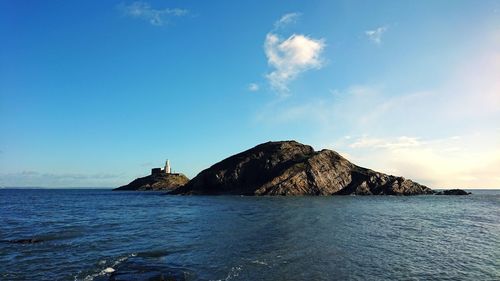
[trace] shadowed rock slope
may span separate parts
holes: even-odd
[[[185,185],[171,192],[171,194],[218,194],[251,195],[344,195],[352,194],[363,195],[409,195],[430,194],[434,192],[429,188],[402,177],[391,176],[354,165],[336,152],[329,150],[316,151],[310,146],[301,144],[295,141],[280,141],[263,143],[253,148],[225,159],[200,173]]]
[[[114,189],[116,191],[148,191],[150,190],[155,191],[159,191],[164,190],[169,191],[184,185],[190,180],[183,174],[155,174],[136,179],[128,184]]]

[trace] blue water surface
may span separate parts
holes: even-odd
[[[107,280],[111,275],[103,270],[110,267],[118,271],[140,267],[142,271],[153,270],[171,270],[189,280],[491,280],[500,280],[500,191],[475,191],[469,196],[417,196],[409,197],[385,196],[285,197],[196,196],[170,196],[154,192],[114,192],[94,189],[82,190],[25,190],[1,189],[0,197],[0,280]],[[10,240],[38,238],[41,243],[27,244],[10,243]],[[145,275],[136,275],[134,280],[141,280]]]

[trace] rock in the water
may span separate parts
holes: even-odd
[[[468,195],[472,193],[464,190],[460,189],[453,189],[449,190],[445,190],[436,192],[435,195]]]
[[[155,191],[159,191],[164,190],[169,191],[181,186],[185,185],[189,180],[184,174],[173,174],[161,173],[159,174],[154,174],[144,177],[135,179],[135,180],[128,184],[115,189],[115,191],[148,191],[150,190]]]
[[[141,280],[148,281],[174,281],[197,280],[197,277],[195,273],[185,268],[176,267],[172,267],[165,263],[161,260],[147,259],[135,257],[118,264],[113,268],[107,268],[101,271],[102,274],[93,279],[96,281],[137,281]]]
[[[26,239],[22,239],[8,240],[4,241],[6,242],[16,244],[31,244],[40,243],[44,241],[45,240],[34,238],[27,238]]]
[[[434,192],[429,188],[402,177],[391,176],[354,165],[339,154],[331,150],[316,151],[310,146],[301,144],[295,141],[280,141],[263,143],[253,148],[230,157],[201,172],[187,184],[171,192],[171,194],[213,194],[256,195],[346,195],[352,194],[361,195],[407,195],[430,194]]]

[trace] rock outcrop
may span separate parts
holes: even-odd
[[[351,194],[360,195],[407,195],[434,194],[431,189],[405,178],[388,175],[354,165],[339,154],[331,150],[316,151],[310,146],[301,144],[295,141],[280,141],[263,143],[253,148],[225,159],[200,173],[187,184],[171,192],[171,194],[210,194],[217,195],[222,194],[245,195],[347,195]]]
[[[126,185],[114,189],[114,191],[150,191],[148,190],[157,191],[163,191],[161,190],[169,191],[184,185],[190,180],[183,174],[170,174],[162,173],[160,174],[154,174],[140,178],[138,178]]]
[[[435,195],[469,195],[472,193],[461,189],[452,189],[450,190],[444,190],[435,192]]]
[[[34,244],[44,242],[44,240],[35,238],[24,238],[26,239],[21,239],[7,240],[3,240],[0,242],[5,242],[15,244]]]

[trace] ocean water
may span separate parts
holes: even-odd
[[[292,197],[186,196],[166,196],[159,193],[113,192],[106,190],[13,190],[5,189],[0,191],[0,280],[152,280],[162,274],[165,279],[169,276],[189,280],[500,280],[500,191],[476,191],[470,196],[425,196],[405,197],[383,196]],[[39,238],[39,244],[12,244],[9,240]]]

